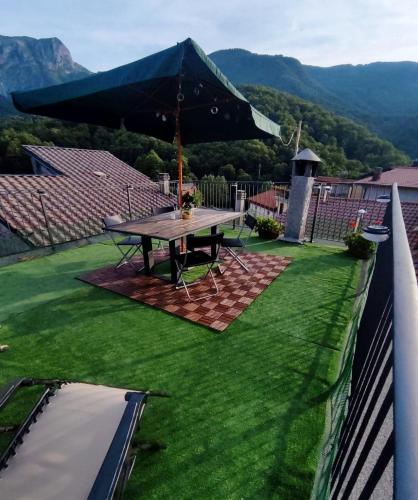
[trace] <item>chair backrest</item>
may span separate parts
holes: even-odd
[[[245,225],[249,227],[252,231],[256,226],[257,224],[257,220],[256,217],[252,216],[251,214],[247,213],[244,221]]]
[[[218,252],[224,236],[224,232],[220,232],[213,235],[198,236],[192,235],[187,236],[187,249],[192,251],[198,248],[209,247],[207,246],[217,245]]]
[[[165,213],[171,212],[175,210],[175,208],[172,204],[171,206],[159,207],[153,207],[152,211],[154,216],[157,215],[159,215]]]
[[[113,226],[124,222],[121,216],[122,215],[116,214],[115,215],[107,216],[106,216],[103,218],[103,222],[106,228],[112,227]]]

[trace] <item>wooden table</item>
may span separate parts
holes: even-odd
[[[176,248],[176,240],[204,229],[211,228],[211,234],[216,234],[218,225],[232,221],[242,216],[241,212],[224,211],[200,208],[195,210],[191,219],[182,219],[179,211],[170,212],[138,220],[126,222],[112,226],[107,230],[125,234],[141,236],[142,242],[144,261],[144,273],[150,275],[154,266],[154,260],[152,250],[152,239],[164,240],[169,242],[171,276],[171,282],[177,283],[177,267],[175,262]],[[212,256],[216,251],[215,245],[212,249]]]

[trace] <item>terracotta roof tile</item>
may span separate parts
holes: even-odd
[[[49,244],[48,233],[39,198],[38,189],[46,192],[44,200],[55,244],[100,233],[104,216],[119,213],[128,214],[127,186],[131,185],[134,189],[130,191],[132,212],[137,217],[149,215],[153,206],[165,206],[173,202],[170,198],[160,193],[158,184],[106,151],[37,146],[23,146],[26,152],[57,172],[59,175],[0,175],[0,219],[34,246]],[[98,176],[93,172],[104,172],[105,176]]]
[[[354,182],[358,184],[379,185],[383,185],[387,186],[391,185],[396,182],[399,187],[403,187],[414,188],[418,189],[418,167],[395,167],[390,170],[384,171],[381,174],[380,179],[374,181],[373,176],[369,176],[358,180]]]

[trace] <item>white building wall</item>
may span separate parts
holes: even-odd
[[[376,200],[377,197],[383,195],[391,195],[391,186],[383,186],[377,185],[375,186],[365,185],[364,199],[371,200]],[[418,202],[418,189],[412,188],[404,188],[400,187],[399,190],[400,202]]]
[[[249,207],[249,211],[256,213],[259,216],[267,216],[272,217],[274,216],[274,212],[258,205],[250,202]]]

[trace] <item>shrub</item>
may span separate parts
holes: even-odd
[[[270,217],[257,217],[257,224],[256,229],[261,239],[275,239],[284,231],[284,226],[280,223],[274,219]]]
[[[360,259],[369,259],[373,254],[375,249],[375,245],[373,242],[369,241],[362,237],[360,232],[353,232],[348,234],[344,237],[344,241],[348,248],[348,252],[354,257]]]

